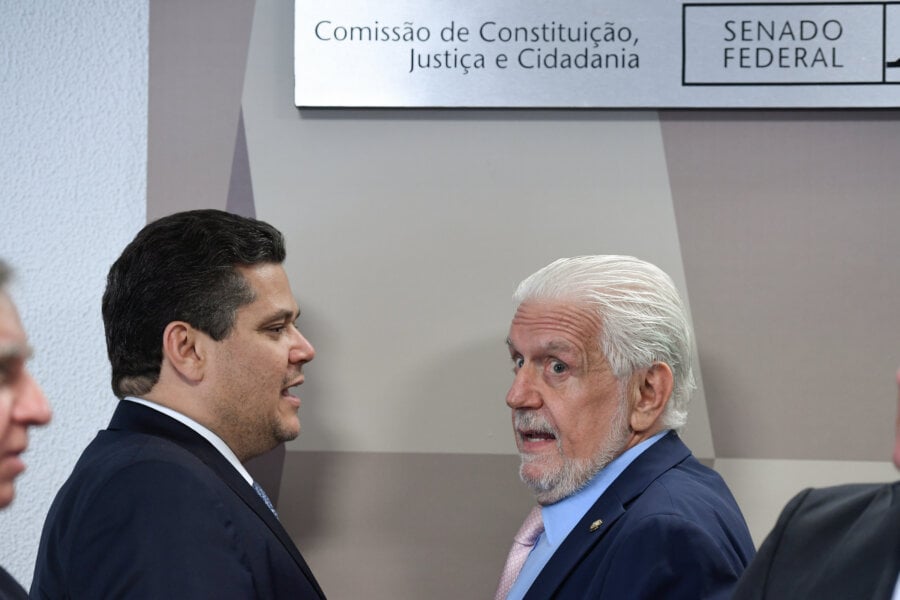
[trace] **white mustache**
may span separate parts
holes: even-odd
[[[553,426],[542,417],[532,411],[528,411],[517,409],[514,414],[514,424],[517,431],[526,431],[534,433],[550,434],[558,438],[557,432]]]

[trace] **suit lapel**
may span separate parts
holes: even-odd
[[[680,440],[673,430],[648,448],[625,469],[585,514],[546,564],[525,596],[525,600],[538,600],[552,597],[576,567],[604,538],[626,512],[631,501],[641,494],[651,483],[663,473],[690,456],[690,451]]]
[[[192,429],[165,414],[134,402],[120,401],[109,426],[109,430],[127,430],[167,439],[195,455],[221,478],[242,501],[259,517],[278,539],[289,553],[319,595],[324,599],[324,594],[308,566],[285,529],[253,489],[242,476],[214,446]]]

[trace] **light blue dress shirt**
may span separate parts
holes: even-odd
[[[648,448],[670,431],[665,430],[631,448],[613,460],[589,481],[587,485],[578,492],[551,505],[543,506],[541,512],[545,531],[540,535],[507,596],[507,600],[521,600],[527,592],[549,560],[576,525],[599,498],[629,465]]]

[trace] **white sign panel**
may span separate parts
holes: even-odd
[[[457,0],[453,2],[364,2],[360,0],[297,0],[295,7],[295,104],[300,107],[470,107],[757,108],[900,107],[900,2],[787,2],[681,3],[670,0],[615,1],[563,0],[551,2]]]

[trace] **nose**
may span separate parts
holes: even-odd
[[[526,408],[538,408],[542,402],[540,393],[532,378],[534,377],[527,365],[518,369],[506,397],[506,403],[511,409]]]
[[[295,337],[290,350],[289,359],[292,364],[301,364],[309,362],[315,357],[315,349],[311,344],[302,334],[298,329],[294,328]]]
[[[15,393],[13,409],[11,414],[12,420],[27,425],[44,425],[50,421],[52,413],[47,399],[40,387],[29,372],[25,371],[22,375],[22,379],[19,383],[19,388]]]

